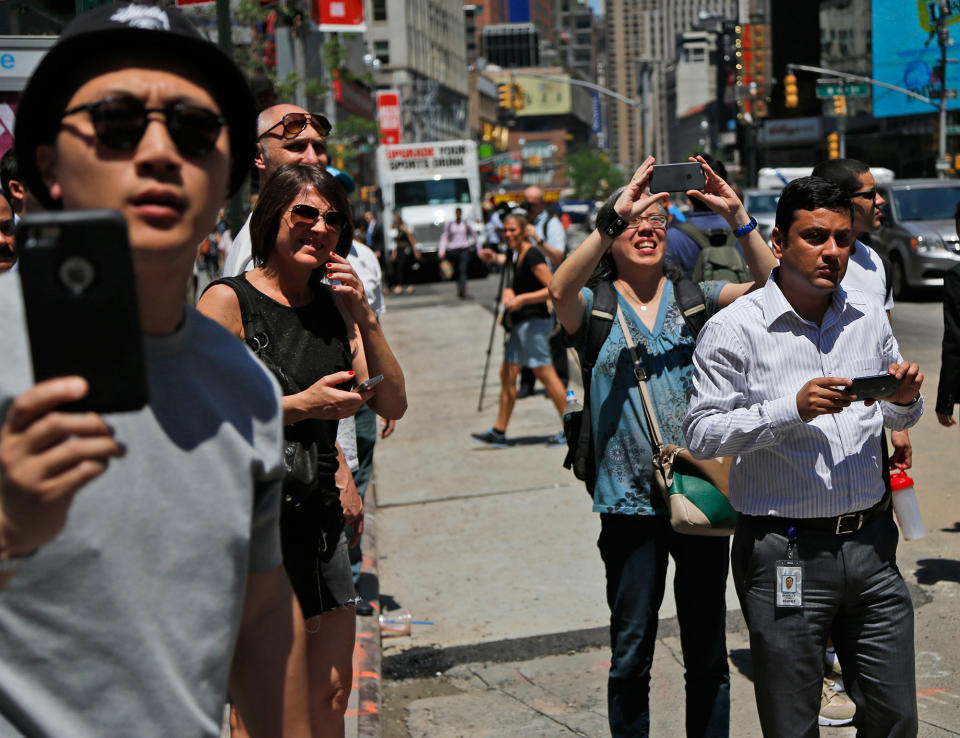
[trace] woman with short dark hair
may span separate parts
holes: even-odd
[[[252,217],[250,229],[255,268],[248,273],[212,282],[197,307],[251,345],[281,383],[287,448],[316,458],[316,475],[286,474],[281,511],[281,541],[284,563],[304,618],[298,625],[300,642],[305,642],[311,694],[311,719],[315,735],[342,735],[344,713],[351,688],[356,598],[343,529],[344,515],[359,535],[362,531],[362,502],[338,488],[337,475],[348,470],[335,441],[339,419],[354,415],[364,402],[388,420],[402,417],[406,407],[403,375],[364,296],[362,283],[345,257],[353,235],[348,201],[340,184],[321,167],[294,163],[279,168],[265,184]],[[360,392],[355,386],[378,373],[384,376],[377,388]]]

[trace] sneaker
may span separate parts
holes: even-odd
[[[361,596],[358,596],[355,604],[356,614],[359,616],[370,616],[374,613],[374,608],[372,604]]]
[[[825,679],[823,683],[821,703],[818,719],[819,726],[841,726],[851,724],[856,710],[854,702],[842,692],[837,692],[830,686],[832,682]]]
[[[508,444],[504,433],[496,430],[493,427],[481,433],[471,433],[470,435],[474,440],[491,445],[498,448],[505,448]]]
[[[566,445],[566,439],[564,431],[561,430],[556,434],[548,438],[546,442],[546,446],[562,446]]]

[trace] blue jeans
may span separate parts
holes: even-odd
[[[658,612],[664,596],[668,554],[674,557],[676,568],[674,586],[685,671],[686,715],[686,736],[728,736],[729,723],[729,673],[725,640],[725,588],[729,565],[728,538],[676,534],[665,517],[602,514],[598,545],[606,569],[608,602],[611,612],[611,664],[608,682],[608,713],[612,736],[649,736],[649,683],[658,623]]]
[[[365,404],[360,407],[355,417],[357,442],[357,451],[359,468],[354,475],[354,480],[359,496],[365,501],[365,494],[371,478],[373,466],[374,447],[378,436],[378,419],[374,411]],[[349,556],[354,582],[358,582],[362,566],[362,538],[355,546],[349,549]],[[348,538],[352,537],[353,529],[348,527]]]

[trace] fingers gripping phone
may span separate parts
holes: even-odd
[[[843,389],[844,393],[856,396],[858,401],[888,397],[898,391],[903,380],[889,374],[880,374],[869,376],[854,378],[852,385]]]
[[[356,392],[362,392],[369,391],[383,381],[384,375],[380,374],[365,381],[356,387]]]
[[[699,161],[673,164],[653,165],[650,181],[650,193],[673,192],[685,192],[689,190],[702,190],[705,186],[705,176]]]
[[[35,382],[67,375],[82,375],[89,384],[88,396],[64,409],[115,413],[143,408],[149,398],[132,262],[124,217],[118,212],[104,209],[25,215],[17,225],[16,240],[20,263],[19,269]]]

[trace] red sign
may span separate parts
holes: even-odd
[[[357,33],[366,31],[364,21],[363,0],[312,0],[312,19],[320,31],[329,32],[350,32]]]
[[[397,144],[401,142],[402,134],[402,123],[399,92],[395,90],[379,90],[377,94],[377,115],[381,144]]]
[[[216,0],[176,0],[176,5],[179,7],[193,6],[195,5],[212,4]]]

